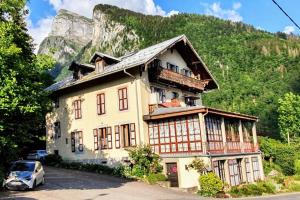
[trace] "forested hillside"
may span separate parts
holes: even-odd
[[[282,33],[274,34],[258,30],[248,25],[222,20],[217,18],[193,14],[180,14],[169,17],[153,16],[149,16],[107,5],[98,5],[93,9],[105,13],[113,23],[119,23],[125,25],[127,32],[133,31],[139,38],[138,48],[140,49],[173,37],[182,34],[186,35],[209,68],[217,80],[220,86],[220,90],[208,93],[203,96],[205,105],[231,111],[235,111],[259,116],[260,119],[258,127],[259,134],[272,134],[274,137],[278,135],[277,111],[279,98],[289,91],[300,93],[300,38],[293,36],[288,36]],[[88,46],[78,54],[77,58],[82,61],[86,61],[94,50],[106,51],[105,47],[90,49]],[[122,41],[128,50],[132,49],[130,40],[128,43]],[[117,56],[121,55],[124,50],[113,53]]]

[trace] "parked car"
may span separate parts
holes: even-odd
[[[3,186],[10,190],[19,190],[34,189],[36,186],[41,185],[45,183],[45,177],[44,179],[45,173],[42,166],[42,164],[38,161],[31,161],[21,160],[13,163],[10,169],[9,173],[7,177],[3,182]]]
[[[37,160],[44,161],[44,158],[48,155],[46,151],[47,150],[35,150],[33,151],[32,151],[28,154],[27,159],[30,160]]]

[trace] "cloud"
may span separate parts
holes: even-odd
[[[200,4],[203,5],[205,8],[206,6],[205,14],[207,15],[211,15],[220,18],[230,20],[234,22],[238,22],[243,20],[243,17],[236,11],[243,5],[239,2],[235,3],[232,5],[232,9],[224,9],[222,8],[220,3],[219,2],[215,2],[211,4]]]
[[[288,26],[284,27],[284,28],[283,32],[287,34],[290,34],[294,32],[295,31],[295,27],[293,26]]]
[[[48,2],[52,6],[55,11],[62,9],[66,9],[70,11],[74,12],[87,17],[92,18],[92,14],[94,6],[98,4],[105,4],[114,5],[119,7],[148,15],[159,15],[168,17],[179,13],[178,11],[172,10],[168,13],[161,8],[160,6],[155,4],[153,0],[43,0]],[[33,38],[36,45],[37,49],[44,38],[48,35],[51,30],[51,27],[54,16],[47,16],[46,18],[42,18],[35,24],[32,23],[28,16],[26,19],[28,28],[30,33]]]
[[[118,6],[118,7],[131,10],[137,12],[143,13],[149,15],[157,15],[168,16],[173,13],[175,12],[173,11],[169,12],[171,13],[166,13],[160,6],[155,4],[153,0],[48,0],[49,4],[53,6],[53,8],[57,11],[60,9],[66,9],[87,17],[91,17],[92,15],[92,11],[95,5],[100,4],[106,4]]]

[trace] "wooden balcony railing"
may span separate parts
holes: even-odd
[[[193,89],[197,91],[203,91],[206,85],[208,84],[209,80],[201,80],[190,77],[187,76],[162,67],[157,67],[156,70],[152,70],[150,74],[149,72],[149,79],[152,81],[158,80],[166,82],[171,83],[187,88]]]

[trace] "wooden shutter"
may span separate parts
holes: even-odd
[[[58,132],[57,133],[57,137],[60,138],[61,136],[61,131],[60,122],[57,122],[57,128]]]
[[[135,123],[131,123],[130,126],[130,142],[131,146],[136,146],[136,136]]]
[[[83,136],[82,131],[77,132],[78,134],[79,140],[79,144],[78,149],[81,153],[83,150]]]
[[[108,149],[112,149],[112,134],[111,127],[107,127],[107,140],[108,144],[106,145],[108,145]]]
[[[71,151],[74,152],[75,152],[75,132],[71,132]]]
[[[93,129],[94,143],[94,150],[98,150],[99,148],[99,142],[98,129]]]
[[[115,146],[118,150],[120,147],[120,128],[117,124],[115,127]]]

